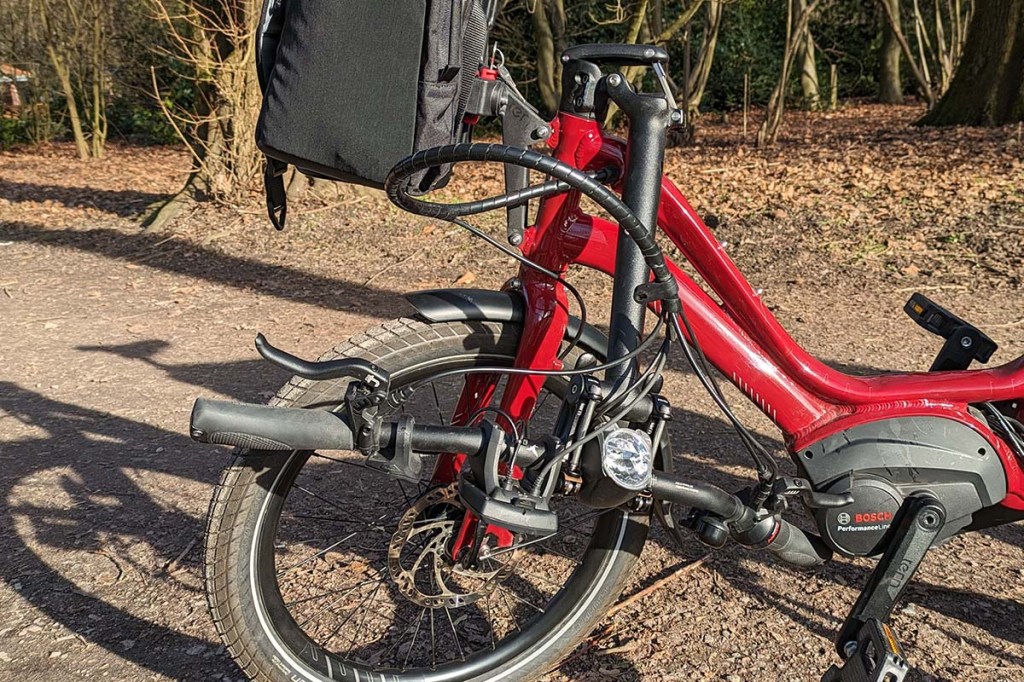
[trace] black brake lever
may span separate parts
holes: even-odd
[[[262,357],[273,364],[300,377],[316,381],[330,380],[345,377],[351,377],[364,382],[371,388],[385,393],[389,390],[390,374],[378,366],[360,358],[352,358],[324,361],[307,361],[271,345],[261,332],[255,339],[255,347]]]

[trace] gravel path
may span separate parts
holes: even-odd
[[[83,178],[59,149],[48,156],[7,156],[0,161],[0,551],[0,679],[235,680],[242,676],[225,654],[208,618],[200,581],[201,536],[208,499],[228,454],[191,443],[185,434],[191,402],[198,396],[264,400],[288,377],[257,359],[251,343],[257,329],[282,346],[310,356],[369,326],[407,311],[399,293],[473,275],[473,286],[496,286],[508,271],[503,261],[439,227],[404,218],[371,198],[336,213],[312,214],[291,234],[275,235],[255,216],[206,218],[177,234],[139,234],[132,221],[140,206],[173,189],[183,159],[176,152],[116,153],[105,178]],[[866,576],[867,563],[840,560],[812,575],[800,574],[759,555],[733,548],[724,550],[614,614],[551,679],[738,680],[816,680],[833,658],[830,639]],[[883,267],[840,270],[826,282],[791,271],[756,254],[768,227],[753,225],[735,255],[741,265],[749,263],[784,325],[817,356],[851,368],[925,368],[939,345],[900,313],[911,290],[922,289],[985,330],[1002,345],[995,362],[1024,354],[1024,303],[1019,286],[1022,264],[1012,255],[997,268],[1017,273],[1016,287],[989,271],[975,279],[932,279]],[[921,680],[1023,680],[1024,667],[1024,527],[1018,524],[953,540],[931,553],[894,622]],[[680,413],[672,428],[680,470],[731,486],[750,473],[726,425],[677,364],[669,373],[669,395]],[[674,549],[657,533],[626,593],[635,593],[706,553],[696,542]],[[739,411],[766,440],[776,435],[755,411],[744,405]],[[594,316],[604,315],[603,283],[582,277],[596,299]],[[1019,203],[1000,213],[1020,229]],[[425,243],[422,256],[408,256],[416,243]],[[380,274],[381,268],[404,258],[411,260]],[[44,195],[30,185],[56,187]]]

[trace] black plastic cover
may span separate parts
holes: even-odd
[[[587,61],[596,64],[606,64],[626,66],[643,66],[657,63],[666,64],[670,56],[665,48],[653,45],[635,44],[587,44],[570,47],[563,54],[564,61],[577,60]]]

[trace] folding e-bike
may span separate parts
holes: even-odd
[[[662,175],[667,131],[683,118],[668,92],[637,93],[613,66],[649,66],[663,85],[667,52],[644,45],[583,45],[564,53],[562,108],[551,122],[538,118],[503,74],[479,79],[468,113],[503,116],[504,144],[465,143],[429,149],[405,160],[392,171],[386,187],[392,201],[415,213],[456,222],[514,257],[522,266],[500,291],[453,289],[411,294],[415,315],[378,326],[310,363],[273,347],[260,335],[256,345],[263,358],[296,374],[269,407],[197,400],[190,425],[195,440],[238,447],[212,504],[207,549],[207,584],[214,618],[234,658],[256,680],[523,680],[543,674],[570,652],[611,607],[640,554],[653,516],[675,533],[688,530],[713,548],[732,541],[799,567],[818,567],[835,553],[879,558],[875,569],[835,641],[842,664],[827,671],[825,680],[902,680],[909,667],[887,623],[893,606],[930,547],[956,534],[1024,518],[1024,357],[994,369],[967,370],[972,361],[987,362],[996,345],[978,329],[920,295],[906,305],[913,320],[946,340],[931,372],[850,377],[816,360],[789,337],[676,186]],[[757,479],[736,493],[674,474],[666,426],[672,410],[662,393],[662,372],[669,350],[679,353],[722,409],[756,464]],[[434,204],[407,194],[403,179],[434,166],[494,161],[506,165],[506,195],[460,204]],[[716,371],[740,389],[781,431],[798,476],[782,476],[774,459],[730,411],[716,382]],[[565,277],[570,264],[593,268],[614,278],[608,335],[569,310],[585,304]],[[462,219],[470,214],[505,208],[511,249]],[[673,243],[721,302],[702,289],[658,248],[657,231]],[[629,120],[627,140],[607,135],[600,125],[613,101]],[[783,511],[798,497],[818,532],[810,533],[784,520]],[[584,212],[583,196],[604,210],[609,219]],[[529,201],[539,201],[535,220],[527,226]],[[550,179],[528,187],[529,170]],[[546,141],[549,156],[526,148]]]

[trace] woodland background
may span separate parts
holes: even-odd
[[[999,125],[1024,119],[1024,0],[603,0],[501,0],[493,38],[525,93],[542,110],[550,114],[558,104],[560,51],[567,46],[587,42],[661,43],[672,53],[671,85],[690,113],[691,132],[676,142],[688,142],[709,112],[743,116],[744,131],[759,148],[776,143],[786,109],[833,110],[854,99],[900,104],[909,96],[926,104],[925,124]],[[102,0],[8,0],[0,6],[0,149],[72,139],[80,159],[101,158],[110,139],[133,145],[184,145],[192,157],[192,173],[183,191],[149,219],[162,224],[195,200],[236,201],[251,188],[261,166],[252,136],[259,95],[253,63],[253,37],[261,6],[261,0],[147,0],[125,3]],[[626,74],[638,84],[649,75],[638,69]],[[300,192],[307,183],[292,183]]]

